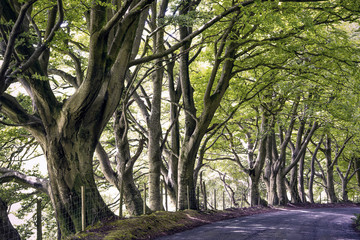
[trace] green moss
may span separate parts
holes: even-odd
[[[161,233],[172,232],[183,230],[194,224],[194,221],[201,225],[201,218],[205,215],[211,215],[217,212],[214,211],[200,212],[192,210],[185,210],[187,211],[171,212],[157,212],[147,215],[127,219],[117,220],[110,222],[98,223],[91,227],[89,227],[85,233],[79,233],[70,239],[96,239],[115,240],[119,239],[123,240],[142,239],[147,239],[152,236],[157,236]]]

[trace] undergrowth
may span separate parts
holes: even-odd
[[[354,216],[356,217],[352,218],[352,219],[354,222],[356,229],[360,231],[360,214],[356,214],[355,212]]]

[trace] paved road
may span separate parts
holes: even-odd
[[[351,218],[354,217],[353,213],[360,213],[360,208],[323,208],[319,209],[305,209],[299,210],[281,211],[237,218],[206,225],[190,230],[169,236],[158,238],[160,240],[198,240],[202,239],[207,240],[251,240],[249,239],[258,240],[278,240],[282,239],[297,240],[351,240],[360,239],[360,234],[354,231],[351,226],[352,222]]]

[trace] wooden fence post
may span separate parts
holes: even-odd
[[[240,207],[243,208],[243,198],[244,198],[243,194],[243,190],[241,190],[241,194],[240,199],[241,199],[241,203]]]
[[[187,186],[187,208],[190,209],[190,195],[189,186]]]
[[[223,201],[223,210],[225,210],[225,194],[224,190],[222,195]]]
[[[207,210],[207,195],[205,181],[203,181],[204,193],[204,209]]]
[[[144,183],[144,193],[143,208],[143,213],[145,216],[146,212],[146,196],[147,198],[146,193],[146,183]]]
[[[163,192],[163,181],[161,181],[160,186],[160,202],[161,206],[159,206],[161,210],[162,208],[163,210],[164,206],[163,199],[164,201]]]
[[[216,196],[216,189],[214,189],[214,197],[213,195],[214,199],[214,209],[217,210],[217,203],[216,199],[217,201]]]
[[[85,202],[86,204],[85,197],[85,187],[83,186],[81,186],[81,210],[82,208],[81,212],[82,226],[82,231],[85,231],[86,225],[86,206]]]
[[[122,218],[123,216],[123,199],[124,189],[124,185],[123,187],[124,183],[122,179],[121,183],[120,194],[120,201],[119,206],[120,204],[119,209],[119,217]]]
[[[167,194],[168,196],[166,184],[165,186],[165,210],[168,211],[168,197]]]
[[[176,196],[175,203],[175,211],[178,211],[178,196]]]
[[[37,240],[42,240],[42,212],[41,203],[42,201],[39,197],[37,200],[37,219],[36,223],[37,229]]]
[[[197,208],[200,209],[200,189],[198,185],[197,188]]]

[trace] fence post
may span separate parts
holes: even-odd
[[[205,181],[203,181],[204,193],[204,209],[207,210],[207,195]]]
[[[190,195],[189,186],[187,186],[187,208],[190,209]]]
[[[217,202],[216,199],[217,201],[216,196],[216,189],[214,189],[214,209],[217,210]]]
[[[85,195],[85,187],[83,186],[81,186],[81,207],[82,211],[81,209],[82,223],[82,231],[85,231],[86,225],[86,212]]]
[[[161,210],[162,208],[163,210],[164,206],[163,199],[164,201],[163,194],[163,181],[161,181],[160,184],[160,202],[161,206],[159,206]]]
[[[165,186],[165,208],[167,212],[168,210],[168,197],[167,194],[168,196],[166,184]]]
[[[225,193],[223,190],[223,196],[222,194],[223,202],[223,210],[225,210]]]
[[[241,205],[240,205],[242,209],[243,207],[243,200],[244,196],[242,195],[244,195],[243,190],[240,191],[241,195],[240,197],[241,201]]]
[[[120,194],[120,201],[119,205],[120,203],[119,210],[119,217],[122,218],[123,216],[123,201],[124,187],[124,183],[122,179],[121,183]]]
[[[146,193],[146,183],[144,183],[144,194],[143,209],[143,213],[145,216],[146,212],[146,196],[147,198]]]
[[[200,189],[198,185],[197,188],[197,208],[200,209]]]
[[[175,211],[178,211],[178,196],[176,196],[175,203]]]
[[[37,219],[36,223],[37,227],[37,240],[42,240],[42,212],[41,203],[42,201],[39,197],[37,200]]]

